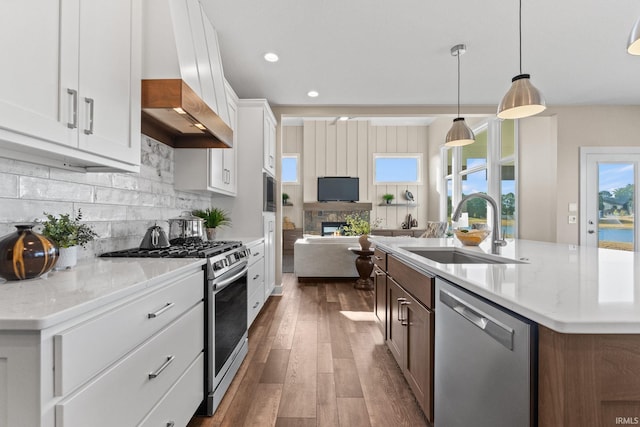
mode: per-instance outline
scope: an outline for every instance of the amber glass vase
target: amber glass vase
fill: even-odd
[[[19,280],[36,278],[47,272],[53,268],[59,256],[59,250],[48,238],[32,230],[33,225],[16,225],[17,231],[9,234],[0,239],[0,277],[10,280]]]

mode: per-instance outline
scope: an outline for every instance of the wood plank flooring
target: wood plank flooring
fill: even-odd
[[[284,296],[270,297],[249,331],[249,353],[213,417],[194,417],[187,427],[390,427],[430,427],[418,406],[398,366],[384,343],[383,337],[375,322],[372,309],[373,295],[371,291],[355,290],[350,282],[298,283],[293,274],[283,274]]]

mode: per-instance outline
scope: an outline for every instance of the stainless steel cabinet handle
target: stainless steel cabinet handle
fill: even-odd
[[[259,278],[260,276],[261,275],[257,274],[251,279],[254,280],[255,280]]]
[[[84,134],[89,135],[93,134],[94,130],[94,99],[85,97],[85,101],[89,106],[89,124],[88,128],[84,129]]]
[[[382,257],[375,255],[374,258],[379,261],[382,261],[383,259]]]
[[[73,129],[77,128],[78,121],[77,116],[77,111],[78,103],[77,105],[78,98],[78,94],[76,90],[71,89],[67,88],[67,94],[71,95],[72,101],[72,105],[71,103],[72,109],[71,120],[72,121],[67,123],[68,128]]]
[[[255,252],[254,251],[253,256],[256,257],[260,256],[260,252]]]
[[[256,302],[252,308],[254,308],[254,309],[258,307],[259,306],[259,302]]]
[[[377,276],[386,276],[386,273],[382,271],[374,271],[374,274]]]
[[[513,337],[515,330],[505,325],[455,296],[443,290],[440,290],[440,301],[444,304],[449,307],[461,316],[483,331],[508,349],[513,351]]]
[[[404,320],[401,316],[402,311],[401,304],[404,302],[406,302],[406,298],[397,298],[397,320],[401,322],[405,321]]]
[[[171,308],[176,304],[174,303],[166,303],[164,307],[153,313],[148,313],[148,318],[155,318],[159,316]]]
[[[402,316],[401,323],[402,326],[407,326],[408,324],[408,316],[404,315],[406,316]],[[400,310],[402,310],[402,307],[412,304],[408,301],[402,301],[400,304]]]
[[[156,378],[174,361],[175,357],[176,356],[167,356],[166,360],[160,367],[157,371],[148,374],[148,377],[150,380]]]
[[[175,422],[174,421],[170,421],[166,423],[166,427],[173,427],[175,426]]]

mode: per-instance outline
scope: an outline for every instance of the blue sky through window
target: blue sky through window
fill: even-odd
[[[283,157],[282,160],[281,176],[282,182],[297,182],[298,173],[297,175],[298,160],[297,157]]]
[[[634,165],[631,163],[599,163],[599,191],[612,191],[617,189],[626,187],[629,184],[633,184],[634,180]]]
[[[375,159],[375,171],[376,175],[375,180],[377,182],[419,182],[418,171],[418,159],[414,157],[379,157]]]

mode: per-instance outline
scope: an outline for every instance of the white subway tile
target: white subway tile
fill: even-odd
[[[39,177],[45,178],[49,177],[50,170],[49,167],[34,164],[11,159],[4,158],[0,158],[0,171],[13,174],[19,175]]]
[[[18,198],[18,191],[18,176],[4,173],[0,173],[0,197]]]
[[[45,218],[43,212],[54,214],[67,213],[71,213],[73,208],[72,202],[64,202],[41,200],[4,199],[2,203],[0,203],[0,222],[5,223],[20,223],[31,222],[36,218],[41,219]]]
[[[21,199],[42,200],[42,199],[49,200],[69,201],[84,202],[93,202],[93,191],[94,187],[89,185],[59,181],[42,179],[43,178],[26,177],[22,176],[19,181],[20,195]]]
[[[63,181],[70,183],[88,184],[108,187],[112,187],[112,181],[113,173],[87,173],[69,170],[55,168],[51,168],[50,178],[54,180]]]
[[[83,220],[90,221],[121,221],[126,219],[126,206],[99,204],[76,203],[74,206],[76,210],[81,208]]]

